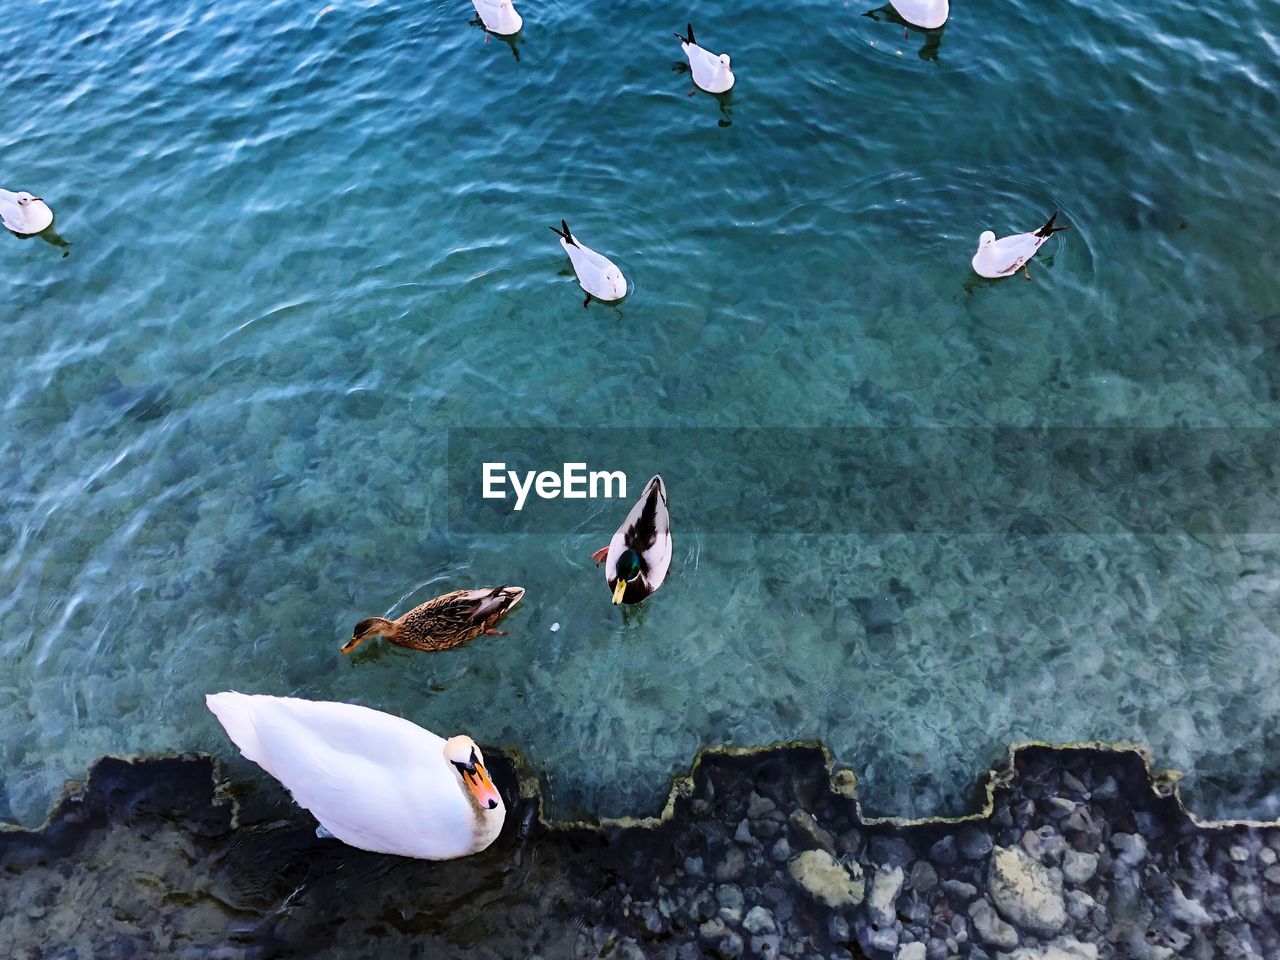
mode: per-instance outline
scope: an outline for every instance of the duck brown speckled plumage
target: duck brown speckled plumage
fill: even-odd
[[[431,652],[437,652],[464,645],[483,633],[502,636],[506,634],[493,628],[509,614],[525,593],[524,588],[504,585],[499,587],[454,591],[425,602],[394,621],[376,617],[365,619],[356,624],[351,640],[342,646],[342,652],[349,653],[365,640],[380,636],[399,646]]]

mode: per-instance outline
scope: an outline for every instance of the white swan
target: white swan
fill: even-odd
[[[628,287],[627,282],[620,269],[607,258],[582,244],[572,235],[566,221],[562,219],[560,229],[554,226],[550,228],[560,236],[560,244],[570,258],[578,282],[587,295],[583,302],[584,309],[593,297],[605,302],[620,300],[626,295]]]
[[[688,59],[695,84],[704,91],[715,94],[727,92],[734,85],[735,79],[731,69],[731,57],[727,54],[715,54],[699,45],[694,38],[694,32],[691,24],[687,24],[687,37],[676,33],[675,36],[682,41],[682,49]]]
[[[904,21],[911,25],[927,30],[938,29],[945,24],[949,16],[949,0],[891,0],[891,4]]]
[[[521,30],[523,21],[521,16],[509,0],[471,0],[476,12],[486,30],[495,34],[505,36],[516,34]]]
[[[431,860],[451,859],[476,853],[488,847],[501,831],[506,811],[501,797],[487,774],[480,750],[468,736],[456,736],[447,741],[407,720],[353,704],[224,692],[206,696],[206,703],[246,758],[255,762],[287,787],[297,803],[312,813],[328,833],[351,846],[370,851]]]
[[[673,551],[667,495],[661,476],[656,474],[649,482],[622,524],[614,534],[608,546],[592,555],[596,563],[605,562],[606,581],[611,591],[614,604],[636,604],[647,598],[661,586],[669,570]]]
[[[24,191],[15,193],[0,188],[0,218],[7,229],[16,234],[24,236],[34,235],[42,232],[52,224],[54,217],[52,210],[43,199]]]
[[[1059,211],[1055,212],[1039,230],[1009,236],[997,239],[992,231],[984,231],[980,236],[978,249],[972,260],[973,269],[981,276],[992,279],[1007,277],[1021,269],[1025,270],[1028,262],[1038,250],[1054,233],[1070,228],[1066,226],[1060,227],[1053,226]],[[1029,271],[1026,276],[1030,279]]]

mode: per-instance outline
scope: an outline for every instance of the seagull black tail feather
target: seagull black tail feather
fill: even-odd
[[[1054,226],[1059,211],[1055,210],[1046,223],[1036,233],[1036,237],[1047,238],[1054,233],[1070,229],[1070,226]]]
[[[696,41],[694,38],[694,31],[690,22],[687,26],[687,37],[677,33],[674,35],[683,42],[693,45],[696,45]]]
[[[560,228],[553,225],[549,228],[567,242],[576,245],[576,242],[573,237],[566,221],[562,219]]]

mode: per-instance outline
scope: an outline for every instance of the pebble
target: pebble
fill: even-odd
[[[942,887],[952,901],[966,903],[972,900],[977,894],[977,888],[971,884],[957,879],[950,879],[943,882]]]
[[[747,913],[742,923],[743,928],[753,935],[776,933],[777,928],[773,916],[764,906],[756,905]]]
[[[840,913],[832,913],[828,922],[828,933],[830,938],[835,944],[842,945],[851,943],[853,938],[847,921]]]
[[[748,799],[747,810],[748,817],[753,820],[760,819],[777,808],[773,800],[762,796],[753,791]]]
[[[730,846],[722,859],[715,867],[713,872],[715,879],[722,882],[735,881],[741,878],[746,868],[745,856],[740,848],[734,846]]]
[[[969,913],[979,938],[985,944],[1004,950],[1015,948],[1019,941],[1017,931],[1000,917],[990,903],[980,898],[969,906]]]
[[[720,885],[716,892],[717,901],[722,908],[728,908],[734,910],[741,910],[745,903],[743,892],[739,887],[730,884]]]
[[[938,841],[930,848],[929,859],[934,863],[941,866],[951,866],[957,862],[957,844],[954,834],[950,834]]]
[[[559,631],[561,627],[560,622],[554,622],[550,627],[550,632],[554,633]]]
[[[790,859],[792,852],[790,845],[786,838],[782,837],[777,840],[771,849],[770,858],[776,862],[785,862]]]
[[[897,956],[897,960],[926,960],[927,953],[925,944],[917,942],[904,945],[899,950]]]
[[[1017,848],[997,848],[994,852],[988,882],[988,891],[992,901],[1001,915],[1018,927],[1039,934],[1049,936],[1057,933],[1065,925],[1067,918],[1062,892],[1061,872],[1043,866]]]
[[[1076,851],[1069,851],[1064,856],[1062,866],[1064,878],[1067,882],[1078,886],[1084,884],[1093,877],[1097,870],[1099,858],[1095,855]]]
[[[1112,836],[1111,845],[1116,852],[1116,861],[1129,866],[1134,866],[1147,857],[1147,846],[1146,841],[1142,836],[1135,834],[1117,833]]]
[[[859,905],[864,899],[865,887],[860,866],[853,864],[848,867],[836,862],[830,854],[821,850],[812,850],[803,852],[789,863],[789,872],[793,879],[812,896],[829,906],[835,908]]]
[[[978,860],[986,858],[992,851],[994,846],[990,833],[984,829],[970,825],[961,829],[957,839],[958,850],[964,858],[970,860]]]
[[[806,811],[796,809],[788,819],[788,823],[800,845],[810,848],[817,848],[831,853],[835,852],[835,838],[831,833],[818,824],[814,816]]]
[[[925,893],[937,885],[938,878],[936,870],[927,860],[918,860],[912,867],[910,877],[910,884],[913,890],[919,893]]]

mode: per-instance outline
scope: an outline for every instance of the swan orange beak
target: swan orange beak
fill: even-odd
[[[500,805],[501,798],[482,763],[475,763],[472,769],[464,770],[463,778],[482,809],[494,809]]]

